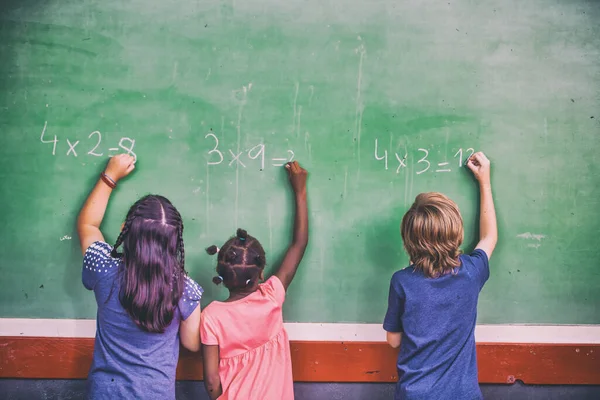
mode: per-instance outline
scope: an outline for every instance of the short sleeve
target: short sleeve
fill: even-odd
[[[197,283],[192,279],[186,276],[185,281],[183,292],[181,297],[179,301],[179,307],[181,315],[182,320],[186,320],[194,311],[198,307],[200,306],[200,302],[203,292],[203,290],[198,283]]]
[[[490,274],[488,257],[484,250],[480,249],[477,249],[471,253],[469,257],[474,267],[474,273],[479,284],[480,291],[489,278]]]
[[[91,244],[86,251],[83,258],[82,281],[84,286],[89,290],[93,290],[99,280],[106,276],[115,272],[119,264],[119,260],[111,257],[112,246],[104,242],[98,241]]]
[[[282,305],[284,304],[286,292],[281,281],[277,276],[273,275],[263,284],[261,285],[264,292],[269,296],[274,299],[277,304]]]
[[[201,343],[205,345],[217,345],[219,344],[215,328],[206,311],[206,310],[201,314],[200,327],[200,333]]]
[[[394,333],[403,332],[403,328],[401,319],[404,312],[405,297],[400,287],[398,291],[394,282],[397,278],[395,274],[390,283],[388,299],[388,306],[383,325],[385,331]]]

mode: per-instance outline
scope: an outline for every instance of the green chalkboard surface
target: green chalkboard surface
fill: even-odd
[[[210,282],[215,260],[202,251],[208,245],[221,243],[240,226],[263,241],[271,265],[281,256],[290,238],[292,203],[282,164],[294,157],[308,169],[311,230],[309,250],[289,294],[285,310],[286,321],[380,323],[385,311],[390,276],[407,263],[399,232],[400,218],[420,191],[442,191],[459,203],[466,225],[465,251],[475,244],[478,188],[462,164],[474,148],[484,150],[491,158],[501,240],[492,260],[491,277],[480,297],[479,323],[600,323],[600,156],[600,3],[591,1],[518,0],[457,1],[229,0],[80,0],[6,1],[0,8],[0,176],[1,180],[0,317],[94,318],[95,299],[80,283],[81,259],[74,224],[78,210],[110,154],[134,152],[138,169],[115,191],[102,229],[112,243],[130,203],[143,194],[158,193],[168,196],[184,215],[187,269],[206,289],[204,303],[227,294]]]

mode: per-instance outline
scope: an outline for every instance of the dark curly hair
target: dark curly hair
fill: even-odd
[[[206,250],[208,254],[213,255],[218,252],[218,261],[216,270],[218,275],[212,279],[216,285],[223,283],[229,289],[236,289],[248,287],[258,283],[261,272],[264,270],[266,263],[265,253],[263,247],[257,239],[251,236],[243,229],[238,229],[235,236],[228,240],[220,250],[214,245],[207,248]]]

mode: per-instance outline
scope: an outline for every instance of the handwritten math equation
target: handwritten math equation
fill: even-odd
[[[235,150],[228,148],[227,161],[225,155],[219,148],[219,141],[216,135],[212,133],[205,134],[205,139],[212,141],[215,146],[207,152],[207,165],[217,165],[228,162],[228,166],[247,168],[246,164],[255,160],[259,163],[261,172],[268,161],[272,167],[280,167],[289,162],[293,161],[295,155],[292,150],[288,150],[283,154],[276,154],[283,157],[268,158],[266,154],[266,148],[264,144],[259,144],[247,150]]]
[[[85,154],[89,156],[98,157],[106,156],[111,157],[119,153],[124,152],[133,156],[137,161],[137,157],[134,151],[135,140],[128,137],[121,137],[119,141],[116,145],[106,149],[102,144],[102,135],[100,131],[93,131],[88,136],[84,144],[79,140],[72,140],[66,137],[66,156],[70,156],[77,157],[81,154]],[[52,139],[46,132],[48,124],[46,120],[40,136],[40,142],[46,144],[52,144],[52,154],[54,157],[57,153],[57,148],[60,141],[55,134]]]
[[[439,163],[430,156],[430,150],[423,148],[418,148],[419,155],[414,159],[418,159],[415,167],[417,176],[432,170],[437,173],[447,173],[452,171],[452,167],[455,166],[459,168],[463,166],[470,156],[474,153],[474,148],[469,148],[465,149],[461,148],[453,155],[453,163],[445,159]],[[391,152],[386,149],[382,149],[377,139],[375,139],[374,146],[374,156],[377,161],[382,161],[385,170],[389,170],[391,165],[392,171],[395,167],[395,172],[398,174],[405,169],[409,163],[409,155],[407,150],[400,153],[394,152],[392,157]]]

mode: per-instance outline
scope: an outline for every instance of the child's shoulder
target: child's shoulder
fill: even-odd
[[[269,297],[273,299],[277,304],[281,305],[284,303],[286,295],[286,291],[280,279],[275,275],[274,275],[269,278],[263,283],[259,285],[259,291],[264,295]]]
[[[488,258],[487,253],[483,250],[479,248],[476,248],[471,252],[467,254],[461,254],[460,259],[461,257],[461,261],[467,260],[473,262],[488,262]]]
[[[179,308],[181,315],[184,320],[188,318],[199,305],[203,294],[203,289],[191,278],[185,274],[184,284],[179,302]]]
[[[84,255],[83,262],[86,269],[96,272],[102,272],[100,271],[108,272],[108,270],[117,271],[113,267],[121,262],[120,258],[115,258],[111,256],[112,246],[102,241],[98,241],[91,244],[87,249]],[[107,269],[107,271],[103,270]]]
[[[185,275],[184,280],[184,289],[185,293],[186,293],[192,296],[192,297],[200,299],[201,298],[204,291],[203,289],[197,282],[187,275]]]
[[[402,280],[406,278],[414,276],[417,271],[416,270],[413,265],[409,265],[395,272],[392,276],[392,280]]]
[[[121,261],[119,258],[114,258],[111,256],[112,246],[102,241],[98,241],[93,243],[87,248],[83,258],[83,263],[82,280],[85,287],[90,290],[94,289],[99,282],[107,282],[110,284],[99,286],[102,288],[111,287],[111,283],[116,279],[117,274]]]
[[[207,305],[201,309],[201,325],[207,325],[212,326],[219,320],[222,315],[218,310],[219,306],[219,302],[213,300]]]
[[[87,258],[101,259],[112,260],[119,260],[112,257],[111,254],[113,247],[107,243],[102,241],[96,241],[91,244],[86,250],[84,255],[84,259]]]
[[[396,291],[404,291],[406,286],[412,286],[414,280],[419,278],[419,274],[412,265],[410,265],[397,271],[392,275],[391,280],[391,285],[396,288]]]

